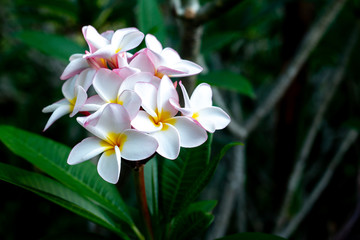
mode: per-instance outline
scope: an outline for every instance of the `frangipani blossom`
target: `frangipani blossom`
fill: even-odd
[[[175,88],[170,79],[165,75],[160,82],[158,89],[152,83],[137,83],[135,86],[135,90],[142,99],[142,107],[145,111],[141,110],[131,123],[134,128],[147,133],[158,141],[159,145],[157,152],[164,157],[170,159],[176,159],[180,151],[180,147],[195,147],[200,145],[206,141],[207,137],[206,131],[187,117],[179,116],[174,116],[179,112],[170,104],[169,100],[172,99],[172,101],[178,102],[178,96]]]
[[[100,34],[91,26],[86,26],[82,29],[85,40],[88,44],[90,52],[86,50],[86,54],[75,54],[70,57],[70,62],[59,79],[65,80],[75,75],[88,68],[98,69],[103,68],[108,68],[115,69],[127,66],[127,59],[129,55],[126,51],[133,49],[139,45],[144,37],[144,34],[135,28],[128,28],[120,29],[114,32],[110,31]]]
[[[72,117],[78,113],[81,109],[85,103],[87,99],[87,94],[86,92],[90,86],[95,72],[94,70],[89,69],[84,71],[79,75],[74,76],[70,79],[66,80],[62,87],[62,92],[65,98],[58,101],[44,108],[41,112],[46,113],[53,112],[48,121],[43,131],[47,130],[53,123],[61,117],[67,114],[71,113],[69,117]]]
[[[98,117],[96,124],[87,124],[87,117],[78,117],[77,119],[79,123],[95,136],[86,138],[75,146],[70,153],[67,162],[71,165],[77,164],[90,159],[100,154],[101,154],[97,165],[97,169],[100,176],[106,181],[114,184],[117,183],[120,175],[121,165],[121,158],[132,161],[144,160],[154,154],[158,146],[157,141],[152,137],[146,134],[133,129],[131,129],[130,118],[124,107],[118,104],[108,104]]]
[[[230,122],[230,118],[227,113],[220,108],[212,105],[212,91],[210,85],[203,83],[197,86],[193,92],[190,99],[185,88],[181,82],[180,83],[181,88],[184,98],[185,107],[181,109],[175,101],[171,101],[172,105],[180,111],[181,111],[182,115],[192,118],[196,122],[202,126],[207,131],[212,133],[216,130],[222,129],[226,127]]]
[[[132,120],[137,114],[140,108],[141,102],[140,98],[135,91],[121,88],[122,84],[124,80],[118,75],[114,72],[108,69],[99,69],[94,77],[93,86],[98,95],[93,96],[89,98],[83,108],[84,110],[89,111],[95,111],[105,107],[106,104],[113,103],[119,104],[124,106]]]
[[[172,77],[181,77],[193,75],[200,73],[202,71],[202,67],[190,61],[181,59],[179,55],[175,50],[171,48],[167,48],[163,49],[161,44],[152,34],[147,34],[145,38],[147,48],[135,54],[129,64],[132,67],[138,68],[144,72],[150,72],[161,79],[165,75]]]

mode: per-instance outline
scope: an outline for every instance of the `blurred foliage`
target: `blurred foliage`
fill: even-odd
[[[83,25],[92,25],[102,32],[111,29],[136,26],[146,33],[153,33],[169,46],[179,51],[179,29],[168,1],[158,1],[158,8],[151,10],[147,3],[157,1],[73,0],[1,0],[0,17],[0,105],[1,113],[0,124],[9,124],[40,134],[49,116],[40,112],[42,108],[62,98],[60,89],[62,83],[59,77],[67,63],[66,59],[73,53],[82,52],[86,47],[81,31]],[[269,92],[285,64],[283,56],[285,13],[287,3],[297,1],[281,0],[270,1],[260,0],[248,1],[239,4],[228,12],[204,26],[201,51],[205,74],[198,79],[221,87],[229,106],[236,100],[241,104],[243,116],[247,117]],[[279,144],[277,132],[280,113],[275,111],[265,119],[246,144],[247,162],[247,197],[249,216],[249,230],[269,232],[272,228],[281,203],[282,194],[275,189],[284,191],[293,160],[278,153],[289,147]],[[86,239],[98,239],[99,235],[111,238],[111,234],[75,215],[35,195],[1,181],[2,197],[0,203],[0,239],[22,239],[24,233],[31,239],[69,239],[69,232],[75,236],[93,234]],[[359,1],[349,1],[311,56],[306,65],[306,76],[303,80],[297,118],[295,124],[295,137],[287,140],[288,144],[294,144],[294,155],[299,149],[325,89],[326,82],[329,78],[328,71],[337,65],[341,51],[359,15]],[[293,239],[326,239],[339,230],[351,215],[356,205],[356,177],[359,165],[360,147],[358,142],[347,154],[328,187],[316,204],[310,214],[300,226]],[[359,128],[360,87],[357,57],[360,49],[357,45],[343,82],[337,91],[318,135],[309,160],[308,176],[303,182],[313,187],[329,161],[336,151],[342,138],[342,130],[349,126]],[[62,118],[42,135],[72,147],[83,138],[85,133],[72,119]],[[212,199],[218,199],[226,173],[226,159],[221,165],[208,192]],[[32,171],[34,168],[21,159],[10,154],[4,146],[0,145],[1,161]],[[120,186],[122,195],[131,202],[135,200],[131,192],[127,173],[123,173]],[[228,131],[214,134],[214,149],[234,139]],[[315,18],[320,14],[327,0],[310,1]],[[299,205],[306,196],[308,188],[300,187],[296,200]],[[227,81],[216,83],[216,79],[221,73]],[[236,233],[236,225],[232,224],[228,232]],[[148,11],[157,12],[151,19]],[[212,0],[203,0],[202,5]],[[353,235],[359,234],[358,230]]]

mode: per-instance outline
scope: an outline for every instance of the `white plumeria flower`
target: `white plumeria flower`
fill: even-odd
[[[101,154],[97,165],[97,169],[100,176],[106,181],[114,184],[117,183],[120,175],[121,165],[121,158],[132,161],[144,160],[154,154],[158,146],[157,141],[152,137],[131,128],[129,115],[128,114],[124,107],[118,104],[108,104],[99,116],[94,126],[92,123],[87,124],[87,117],[78,117],[77,119],[79,123],[96,136],[86,138],[75,146],[70,153],[67,162],[71,165],[77,164],[90,159],[100,154]]]
[[[138,93],[142,100],[142,107],[145,111],[141,110],[131,123],[134,128],[147,133],[158,141],[159,145],[157,152],[164,157],[170,159],[174,159],[178,157],[180,151],[180,147],[189,147],[189,148],[198,146],[205,142],[207,138],[207,134],[205,130],[187,117],[181,116],[174,116],[179,112],[169,102],[170,98],[174,102],[178,102],[178,95],[174,86],[170,79],[166,75],[161,80],[158,88],[150,83],[142,83],[140,82],[135,85],[135,91]]]
[[[222,129],[226,127],[230,122],[230,118],[228,114],[220,108],[212,105],[212,92],[211,88],[209,84],[203,83],[197,86],[193,92],[190,99],[185,88],[181,82],[179,84],[181,88],[184,98],[185,107],[181,109],[176,101],[171,101],[172,105],[180,111],[181,111],[182,115],[192,118],[196,122],[202,126],[205,130],[212,133],[216,130]]]
[[[172,77],[181,77],[193,75],[200,73],[202,71],[202,67],[190,61],[181,59],[179,55],[175,50],[171,48],[167,48],[163,49],[162,45],[156,38],[156,37],[150,34],[146,34],[145,40],[147,48],[135,54],[129,64],[131,66],[139,69],[144,72],[150,72],[161,79],[165,75]]]
[[[132,55],[125,52],[132,49],[139,45],[144,37],[144,34],[135,28],[128,28],[120,29],[114,32],[110,31],[100,34],[91,26],[86,26],[82,29],[85,40],[88,44],[90,52],[86,51],[86,54],[75,54],[70,57],[70,63],[68,64],[60,78],[65,80],[79,73],[85,69],[90,68],[98,69],[103,68],[108,68],[115,69],[127,66],[127,58]]]
[[[78,113],[81,109],[85,103],[87,99],[87,94],[86,92],[90,86],[95,73],[95,71],[91,69],[87,69],[89,70],[84,71],[80,74],[73,77],[69,79],[63,84],[62,88],[62,92],[65,98],[58,101],[44,108],[41,112],[46,113],[53,112],[48,121],[43,131],[47,130],[53,123],[61,117],[65,115],[70,113],[70,117],[72,117]]]
[[[119,104],[124,106],[127,111],[129,115],[131,120],[136,116],[140,108],[141,103],[141,99],[135,91],[123,88],[122,84],[124,81],[119,75],[112,71],[108,69],[99,69],[94,77],[93,86],[95,90],[98,95],[93,96],[89,98],[83,108],[84,110],[89,111],[96,111],[105,108],[106,104],[113,103]]]

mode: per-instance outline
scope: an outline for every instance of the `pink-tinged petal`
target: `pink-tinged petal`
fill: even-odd
[[[108,102],[116,102],[118,95],[118,91],[123,81],[120,76],[108,69],[99,69],[95,75],[93,83],[93,86],[95,90],[102,99]]]
[[[124,36],[119,44],[118,43],[114,43],[116,48],[116,52],[123,52],[128,51],[139,46],[144,37],[144,34],[141,32],[137,30],[136,31],[130,32],[128,33]]]
[[[139,95],[142,101],[141,105],[146,112],[152,116],[155,117],[157,116],[156,110],[158,106],[157,105],[157,95],[158,91],[154,85],[150,83],[146,83],[140,82],[136,84],[134,88],[135,92]]]
[[[200,73],[203,69],[202,67],[190,61],[186,60],[182,60],[178,62],[171,65],[171,68],[178,70],[180,72],[185,72],[182,74],[171,74],[171,77],[181,77],[195,75]]]
[[[85,128],[96,136],[102,139],[106,140],[109,133],[120,133],[127,129],[131,128],[130,122],[130,118],[126,110],[122,105],[118,104],[107,104],[104,108],[101,113],[98,117],[98,120],[94,120],[96,123],[96,125],[90,124],[84,124]],[[93,120],[91,118],[88,119]]]
[[[84,26],[82,29],[83,34],[85,39],[88,44],[91,53],[92,53],[101,48],[109,44],[110,44],[109,40],[99,34],[95,28],[89,25],[90,26]]]
[[[159,66],[163,65],[164,61],[163,57],[159,54],[146,48],[146,49],[143,50],[143,53],[147,55],[155,67],[156,69]]]
[[[120,91],[128,90],[132,90],[136,89],[133,87],[139,82],[144,83],[148,83],[152,82],[153,78],[153,74],[146,72],[138,72],[126,78],[123,82],[120,88]]]
[[[81,109],[81,111],[96,111],[102,107],[103,105],[107,104],[100,96],[96,95],[94,95],[87,99],[85,103]]]
[[[87,69],[86,69],[79,74],[76,81],[76,84],[82,86],[82,88],[86,91],[88,90],[91,85],[92,85],[93,81],[96,71],[97,70],[89,68]]]
[[[184,86],[180,80],[179,84],[181,88],[182,92],[184,98],[185,108],[187,108],[191,109],[191,104],[189,96]]]
[[[163,125],[160,121],[157,125],[154,121],[152,116],[146,112],[141,110],[140,110],[134,119],[132,120],[131,125],[136,129],[143,132],[149,133],[156,132],[161,130],[163,126]]]
[[[150,34],[147,34],[145,38],[146,47],[154,52],[158,53],[159,54],[160,54],[163,48],[161,44],[157,39],[156,37]]]
[[[61,76],[60,77],[61,80],[65,80],[73,76],[90,67],[86,59],[82,58],[77,58],[73,60],[69,62],[69,63],[64,70]]]
[[[72,109],[69,103],[66,105],[61,105],[53,112],[48,121],[43,131],[45,131],[57,120],[63,116],[71,112]]]
[[[172,64],[174,64],[180,61],[181,59],[178,53],[173,49],[168,47],[162,50],[164,51],[161,52],[161,56],[166,64],[166,66],[172,66]]]
[[[146,53],[146,51],[143,51],[135,56],[131,61],[129,64],[129,66],[135,68],[140,69],[141,72],[148,72],[154,75],[156,70],[155,66],[149,57]]]
[[[179,98],[176,90],[171,80],[165,75],[161,80],[157,96],[157,103],[158,111],[165,112],[170,116],[167,117],[171,117],[176,115],[178,111],[179,110],[175,109],[169,101],[171,99],[173,99],[173,101],[178,102]]]
[[[180,146],[188,148],[196,147],[204,143],[207,139],[207,134],[205,130],[193,121],[186,117],[176,117],[171,120],[171,124],[178,130],[180,137]]]
[[[175,159],[178,157],[180,150],[180,139],[179,134],[175,127],[169,124],[165,123],[161,131],[159,131],[149,134],[152,136],[156,139],[159,145],[157,150],[156,152],[160,154],[162,156],[168,159]]]
[[[89,54],[87,54],[84,56],[86,59],[93,58],[101,58],[108,59],[112,57],[112,56],[116,54],[116,49],[111,45],[107,45],[99,49],[93,53]]]
[[[212,107],[203,108],[196,114],[197,116],[195,119],[200,123],[203,128],[212,133],[216,130],[222,129],[226,127],[230,122],[230,118],[226,112],[221,109],[222,108],[212,106]]]
[[[87,99],[87,94],[85,90],[80,86],[77,86],[76,89],[77,89],[76,96],[76,101],[74,106],[73,109],[72,114],[71,112],[70,117],[72,117],[76,115],[81,109],[82,107],[85,103]]]
[[[110,183],[115,184],[118,182],[120,174],[121,166],[121,155],[118,146],[114,146],[114,150],[109,150],[103,153],[100,158],[97,165],[97,169],[100,176],[106,181]]]
[[[120,103],[124,106],[128,113],[131,120],[135,118],[138,113],[140,109],[141,103],[141,99],[136,92],[129,90],[124,90],[120,95],[118,101]]]
[[[126,78],[131,76],[140,72],[140,70],[136,68],[129,67],[125,66],[127,67],[121,67],[117,69],[115,69],[112,71],[119,75],[122,79],[126,79]]]
[[[129,28],[124,28],[116,30],[113,35],[111,39],[111,44],[115,46],[115,45],[119,45],[122,41],[124,37],[128,34],[132,32],[138,31],[138,29],[131,27]]]
[[[83,162],[92,158],[96,156],[105,151],[105,150],[110,147],[103,146],[105,145],[100,143],[104,142],[100,139],[95,137],[88,137],[83,140],[74,147],[71,151],[67,160],[67,164],[74,165]]]
[[[187,72],[180,71],[175,69],[163,66],[161,66],[157,68],[157,72],[170,77],[173,76],[186,76],[187,74]]]
[[[142,160],[149,157],[154,154],[158,146],[156,139],[144,133],[131,129],[127,130],[125,130],[122,134],[126,135],[126,140],[123,144],[121,148],[121,153],[123,158],[133,161]]]
[[[205,83],[201,83],[203,84],[198,85],[193,92],[191,98],[190,97],[191,106],[195,112],[203,108],[209,107],[212,106],[212,91],[210,85]]]

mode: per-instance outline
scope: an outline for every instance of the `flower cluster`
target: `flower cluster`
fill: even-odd
[[[73,148],[67,160],[68,164],[77,164],[101,154],[97,166],[99,175],[105,180],[111,183],[116,183],[120,177],[121,158],[131,161],[142,160],[152,156],[155,152],[168,159],[177,159],[181,147],[191,148],[203,144],[207,139],[207,133],[226,127],[230,121],[229,116],[221,109],[212,105],[212,94],[211,87],[207,84],[199,84],[190,98],[181,82],[179,82],[184,99],[184,107],[180,107],[178,94],[176,90],[177,82],[173,83],[169,77],[180,77],[198,74],[203,70],[200,66],[192,62],[181,59],[177,52],[170,48],[163,48],[160,42],[152,35],[148,34],[145,38],[146,48],[140,50],[134,54],[127,52],[137,47],[143,40],[144,34],[135,28],[126,28],[115,31],[109,31],[99,34],[96,29],[91,26],[84,26],[82,31],[89,48],[84,54],[75,54],[70,57],[70,61],[60,78],[65,81],[62,87],[64,98],[44,108],[43,113],[52,112],[44,131],[58,119],[68,113],[72,117],[79,113],[84,115],[77,118],[78,123],[95,136],[83,140]],[[91,86],[96,94],[92,96],[88,96]]]

